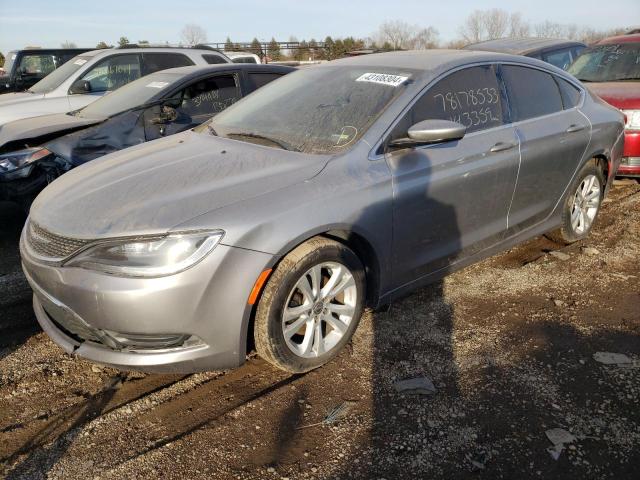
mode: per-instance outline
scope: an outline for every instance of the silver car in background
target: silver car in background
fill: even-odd
[[[623,147],[623,114],[591,95],[570,75],[541,61],[497,53],[436,50],[419,52],[395,52],[345,59],[295,72],[262,88],[194,130],[121,151],[75,169],[49,185],[35,200],[21,238],[22,265],[34,292],[34,309],[42,327],[65,351],[120,368],[164,372],[185,372],[232,367],[243,364],[250,343],[268,361],[289,372],[304,372],[331,360],[350,339],[365,307],[376,308],[464,266],[549,230],[568,243],[588,235],[616,171]]]

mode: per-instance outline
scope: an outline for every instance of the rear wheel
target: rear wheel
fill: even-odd
[[[600,210],[604,189],[605,181],[603,173],[593,162],[589,162],[581,170],[572,184],[563,206],[561,228],[547,235],[554,240],[565,243],[572,243],[588,236]]]
[[[290,372],[299,373],[319,367],[335,357],[352,336],[362,315],[365,286],[364,270],[357,256],[346,246],[332,240],[318,237],[306,242],[289,253],[280,263],[265,286],[256,314],[255,329],[256,349],[261,356],[279,368]]]

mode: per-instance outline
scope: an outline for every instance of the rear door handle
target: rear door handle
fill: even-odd
[[[576,124],[571,124],[566,130],[567,133],[571,133],[578,132],[584,129],[585,127],[584,125]]]
[[[508,150],[515,147],[517,145],[516,143],[508,142],[499,142],[490,148],[490,152],[494,153],[497,152]]]

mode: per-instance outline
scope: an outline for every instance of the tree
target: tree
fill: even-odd
[[[5,58],[1,51],[0,54],[0,67],[3,67],[4,66]]]
[[[234,50],[234,46],[229,36],[227,36],[224,46],[224,50],[227,51],[232,51]]]
[[[102,41],[100,41],[96,46],[97,49],[101,49],[112,48],[112,46],[109,46],[106,42]]]
[[[433,27],[422,28],[417,25],[412,25],[400,20],[395,20],[382,23],[373,37],[373,42],[384,45],[387,42],[392,50],[411,49],[423,49],[434,48],[438,42],[438,31]]]
[[[309,46],[307,42],[303,40],[299,43],[299,47],[295,52],[294,58],[299,61],[308,61],[310,56]]]
[[[312,60],[321,59],[322,59],[322,52],[318,47],[317,41],[313,38],[309,41],[309,52]]]
[[[61,48],[77,48],[77,45],[73,42],[66,41],[61,43]]]
[[[207,42],[207,36],[205,30],[200,26],[196,24],[188,24],[183,27],[180,33],[182,42],[189,46],[193,46]]]
[[[273,36],[268,46],[268,49],[267,54],[270,60],[273,61],[278,61],[282,59],[282,53],[279,45]]]
[[[331,36],[327,36],[325,39],[324,44],[325,46],[324,55],[327,60],[331,60],[335,58],[334,56],[333,58],[334,46],[334,42]]]
[[[119,40],[118,41],[118,46],[120,47],[124,47],[125,45],[129,45],[130,43],[127,37],[121,36]]]
[[[263,59],[264,55],[261,44],[258,39],[254,37],[254,38],[251,43],[251,46],[250,51],[260,57],[260,59]]]
[[[530,35],[530,27],[529,23],[523,20],[521,13],[509,13],[501,9],[494,8],[487,10],[476,10],[469,14],[460,28],[459,32],[463,40],[467,43],[475,43],[487,40],[501,38],[506,36],[521,37]]]

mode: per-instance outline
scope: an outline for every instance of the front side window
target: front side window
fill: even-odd
[[[179,116],[185,116],[190,118],[193,123],[201,123],[216,114],[224,110],[236,102],[240,97],[240,93],[235,75],[229,74],[201,80],[191,84],[171,97],[169,104],[177,110]]]
[[[261,144],[266,146],[315,154],[334,154],[343,152],[355,144],[392,101],[405,91],[407,84],[417,75],[416,71],[389,67],[363,66],[328,66],[296,71],[258,90],[212,119],[211,123],[199,130],[242,141]]]
[[[141,75],[139,58],[139,54],[125,54],[123,55],[114,55],[102,61],[83,75],[82,79],[90,82],[92,92],[112,91],[134,80],[138,79]]]
[[[448,120],[460,123],[467,127],[467,133],[495,127],[504,124],[503,113],[503,101],[494,67],[490,65],[467,68],[453,73],[441,80],[428,90],[414,105],[396,127],[391,135],[392,139],[407,137],[407,130],[413,125],[424,120]]]
[[[543,60],[561,69],[566,70],[572,62],[572,53],[570,48],[569,48],[547,52],[543,55]]]
[[[190,58],[183,54],[165,53],[144,53],[143,56],[145,75],[167,69],[194,65],[194,62]]]
[[[536,69],[520,66],[502,65],[502,76],[506,84],[511,112],[513,121],[520,121],[542,116],[563,110],[563,105],[559,89],[551,74]]]
[[[629,81],[640,81],[640,42],[638,43],[597,45],[584,51],[569,68],[569,72],[581,81],[590,82]]]
[[[56,69],[30,88],[29,91],[33,93],[49,93],[58,87],[90,60],[93,57],[81,56],[77,56],[65,63],[59,68]]]

